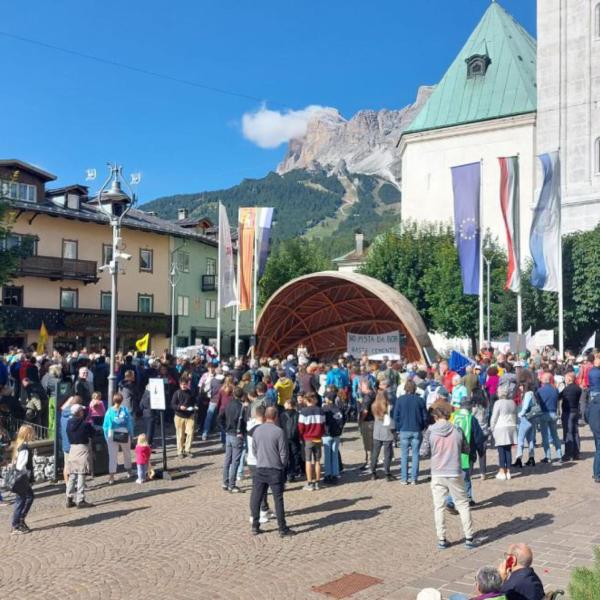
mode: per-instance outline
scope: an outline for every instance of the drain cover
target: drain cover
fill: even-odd
[[[382,583],[381,579],[354,572],[320,586],[313,586],[313,591],[338,599],[348,598],[354,594],[374,585]]]

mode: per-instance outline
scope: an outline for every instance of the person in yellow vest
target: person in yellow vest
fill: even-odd
[[[288,402],[291,399],[293,394],[294,388],[294,383],[286,374],[284,370],[278,370],[278,379],[274,386],[275,389],[278,395],[278,406],[282,411],[287,401]]]
[[[460,408],[452,414],[450,419],[454,426],[462,431],[468,447],[470,451],[461,453],[461,468],[466,491],[470,506],[474,506],[477,503],[474,501],[471,477],[471,473],[472,467],[477,458],[477,449],[483,445],[485,438],[484,434],[477,420],[472,413],[472,403],[470,398],[462,398]],[[447,499],[447,506],[451,513],[455,511],[453,498],[449,495]]]

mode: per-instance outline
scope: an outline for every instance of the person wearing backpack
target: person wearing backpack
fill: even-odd
[[[479,448],[484,444],[485,436],[480,426],[478,420],[472,415],[472,401],[468,398],[462,398],[460,408],[453,413],[450,420],[454,426],[462,431],[469,452],[461,452],[460,460],[465,489],[470,506],[474,506],[476,503],[473,497],[473,492],[471,476],[472,465],[477,461],[477,448]],[[450,494],[447,500],[447,506],[451,511],[454,507],[454,502]]]
[[[537,422],[541,413],[541,408],[535,395],[533,382],[527,380],[520,383],[522,403],[518,415],[519,422],[517,436],[517,449],[515,462],[511,465],[515,468],[521,468],[524,466],[522,461],[525,443],[527,443],[528,451],[528,459],[525,466],[535,467],[535,430]]]

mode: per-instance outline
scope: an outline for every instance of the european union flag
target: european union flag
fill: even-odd
[[[481,166],[478,162],[450,168],[452,172],[454,199],[454,214],[455,236],[459,257],[464,294],[479,295],[480,271],[480,188]]]

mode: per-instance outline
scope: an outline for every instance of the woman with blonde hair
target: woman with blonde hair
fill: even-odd
[[[372,479],[377,479],[377,464],[381,448],[383,448],[384,454],[384,468],[386,479],[392,482],[395,478],[390,471],[393,458],[394,422],[390,414],[391,406],[384,391],[380,389],[377,393],[371,409],[373,418],[371,466]]]
[[[14,443],[12,459],[18,475],[12,490],[15,494],[15,504],[12,519],[12,529],[11,533],[15,535],[29,533],[30,529],[27,525],[25,521],[33,503],[34,497],[33,489],[31,485],[33,480],[33,453],[29,447],[29,443],[35,439],[35,432],[32,426],[27,424],[21,426],[18,432],[17,437]]]

